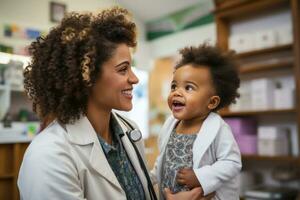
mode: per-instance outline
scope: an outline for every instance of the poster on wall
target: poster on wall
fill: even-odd
[[[66,12],[66,5],[61,3],[54,2],[50,2],[50,18],[51,22],[60,22],[63,18]]]

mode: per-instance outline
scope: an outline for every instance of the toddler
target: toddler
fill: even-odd
[[[171,90],[168,99],[168,105],[172,112],[172,116],[167,119],[163,126],[162,131],[159,137],[159,144],[160,154],[156,161],[155,166],[151,172],[152,177],[159,185],[161,199],[164,199],[164,188],[170,188],[173,193],[198,187],[202,188],[203,196],[215,192],[214,199],[229,200],[239,200],[237,177],[242,167],[240,152],[230,128],[217,112],[218,110],[235,102],[235,100],[239,95],[237,91],[240,83],[237,70],[232,57],[223,53],[217,48],[205,44],[198,47],[186,47],[180,51],[182,58],[176,66],[171,85]]]

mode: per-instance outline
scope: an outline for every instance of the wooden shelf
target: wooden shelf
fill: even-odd
[[[232,0],[222,1],[214,0],[215,6],[215,7],[219,8],[213,11],[215,12],[219,12],[226,9],[233,8],[236,6],[239,6],[242,2],[243,1]]]
[[[269,156],[253,155],[242,155],[242,160],[245,161],[265,161],[280,162],[284,162],[288,163],[299,162],[300,164],[300,157],[288,156]]]
[[[287,44],[285,45],[281,45],[269,48],[262,49],[251,51],[240,53],[236,54],[236,57],[239,58],[244,58],[254,56],[258,56],[259,54],[259,56],[267,54],[279,52],[283,51],[292,50],[292,44]]]
[[[281,69],[292,68],[293,66],[293,61],[291,60],[282,60],[284,61],[270,63],[262,64],[257,64],[245,65],[239,68],[240,75],[241,74],[245,74],[262,71],[266,71],[270,70]]]
[[[295,83],[295,97],[299,102],[300,96],[300,20],[300,0],[221,0],[215,0],[215,14],[217,41],[217,46],[225,51],[229,50],[230,44],[229,38],[234,34],[239,34],[239,30],[247,26],[247,23],[253,25],[251,29],[245,31],[253,30],[255,31],[264,30],[264,24],[268,25],[268,29],[277,29],[282,23],[278,21],[278,27],[269,26],[268,22],[262,20],[281,13],[289,12],[291,19],[293,42],[290,44],[275,46],[271,48],[252,50],[245,52],[241,52],[235,55],[240,64],[240,75],[250,73],[261,72],[248,77],[251,80],[261,77],[273,79],[280,75],[281,70],[291,72]],[[222,117],[255,117],[259,125],[265,125],[276,126],[278,123],[278,119],[285,118],[290,119],[291,116],[295,116],[297,129],[297,140],[294,147],[298,150],[300,149],[300,105],[296,100],[295,108],[290,109],[252,110],[235,112],[224,109],[219,112]],[[296,156],[272,156],[250,155],[242,155],[245,170],[256,169],[258,163],[267,167],[265,169],[273,169],[279,165],[295,166],[300,167],[300,155]],[[252,22],[259,20],[256,25]],[[285,119],[281,123],[286,124]],[[256,26],[258,30],[254,30]],[[277,63],[275,59],[279,61]]]
[[[262,12],[266,10],[266,8],[271,9],[281,8],[288,4],[290,2],[287,0],[262,0],[256,1],[253,4],[253,0],[243,0],[245,1],[237,0],[230,0],[232,1],[228,1],[228,3],[219,3],[218,8],[214,10],[214,13],[219,17],[220,17],[228,19],[234,19],[239,18],[244,16],[248,16],[254,13]]]
[[[0,174],[0,179],[9,179],[14,178],[14,174],[10,173],[11,174]]]
[[[291,113],[295,113],[296,111],[296,109],[282,109],[280,110],[268,110],[252,111],[242,111],[238,112],[222,111],[220,113],[221,116],[226,117],[242,116],[246,116],[263,115],[278,114]]]

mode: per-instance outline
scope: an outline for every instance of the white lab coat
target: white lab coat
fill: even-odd
[[[217,114],[212,112],[205,120],[197,136],[193,146],[193,169],[203,189],[205,195],[214,192],[216,192],[214,199],[229,200],[239,200],[238,187],[238,183],[237,176],[242,168],[240,151],[233,136],[230,128],[222,118]],[[157,159],[154,167],[151,172],[151,177],[154,183],[160,184],[161,180],[162,163],[165,150],[167,144],[172,131],[178,122],[178,120],[171,116],[166,121],[162,128],[158,141],[159,141],[159,146],[160,154]]]
[[[126,196],[108,162],[98,140],[97,135],[89,121],[86,117],[83,117],[73,124],[60,125],[56,120],[50,125],[34,139],[26,151],[20,170],[18,179],[18,183],[21,199],[26,200],[98,200],[102,199],[111,200],[125,200]],[[146,178],[140,166],[138,158],[134,149],[126,134],[121,139],[125,149],[142,183],[145,193],[147,199],[150,199]],[[135,142],[142,156],[144,155],[142,142]],[[126,125],[114,114],[125,133],[127,129]]]

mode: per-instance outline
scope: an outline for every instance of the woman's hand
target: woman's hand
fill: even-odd
[[[199,187],[197,187],[189,191],[185,191],[174,194],[171,193],[170,189],[166,188],[165,191],[165,196],[167,200],[208,200],[212,199],[215,195],[215,193],[210,194],[204,197],[203,196],[203,192],[201,188]]]

